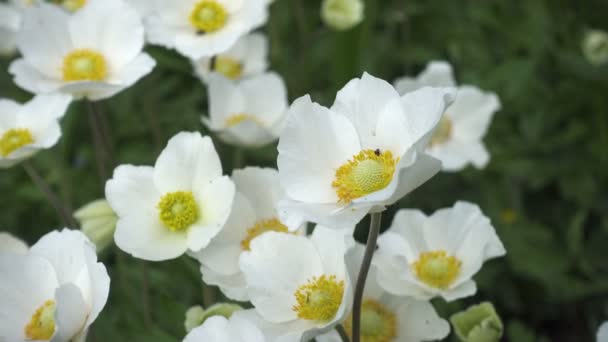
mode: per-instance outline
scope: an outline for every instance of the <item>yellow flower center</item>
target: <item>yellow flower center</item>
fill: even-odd
[[[253,227],[248,229],[246,237],[241,241],[241,249],[246,251],[250,251],[250,244],[253,239],[266,232],[273,231],[275,232],[288,233],[288,229],[280,220],[276,218],[266,220],[262,220],[256,223]]]
[[[259,125],[261,125],[261,124],[260,120],[256,117],[252,115],[243,113],[238,113],[240,114],[235,114],[230,116],[226,119],[225,126],[228,128],[235,126],[245,121],[251,121]]]
[[[219,30],[225,26],[228,18],[228,14],[225,8],[221,4],[214,0],[202,0],[196,4],[189,17],[190,23],[198,30],[203,33],[214,32]]]
[[[236,59],[230,57],[222,56],[217,56],[214,63],[214,71],[218,72],[222,74],[228,78],[235,80],[235,79],[239,79],[242,75],[243,71],[243,64]]]
[[[348,203],[354,199],[359,198],[382,189],[389,185],[392,180],[399,158],[393,158],[391,151],[369,150],[363,150],[342,166],[336,172],[335,179],[332,184],[339,198],[340,202]]]
[[[105,57],[99,53],[95,51],[87,49],[80,49],[78,50],[74,50],[65,57],[63,63],[63,80],[67,82],[72,81],[99,81],[104,80],[107,76],[107,65]]]
[[[294,294],[296,298],[297,304],[292,308],[297,314],[299,318],[308,320],[323,321],[329,321],[335,316],[341,304],[344,291],[344,281],[337,281],[335,275],[326,276],[322,275],[319,277],[314,277],[305,284],[299,287]]]
[[[412,264],[412,266],[419,280],[434,288],[447,289],[455,280],[460,272],[462,262],[453,256],[448,256],[446,252],[442,250],[438,250],[439,251],[425,252],[421,253],[418,260]]]
[[[30,321],[25,327],[24,330],[25,335],[28,340],[50,340],[55,331],[55,326],[54,315],[56,306],[54,300],[48,300],[34,312]]]
[[[6,157],[16,150],[20,148],[33,143],[34,139],[32,133],[27,129],[14,128],[7,131],[0,137],[0,154],[2,157]]]
[[[58,4],[63,7],[69,11],[74,12],[76,11],[86,4],[87,0],[53,0],[54,3]]]
[[[453,125],[451,120],[444,114],[437,127],[431,139],[431,146],[434,146],[443,144],[447,141],[452,137],[452,127]]]
[[[161,199],[157,206],[160,219],[169,230],[176,231],[181,231],[189,227],[199,219],[199,209],[192,192],[177,191],[179,192],[168,193],[161,197]]]
[[[361,309],[361,342],[389,342],[394,340],[397,336],[397,321],[395,313],[382,304],[372,299],[368,299],[363,302]],[[343,323],[345,329],[349,336],[352,336],[352,313]]]

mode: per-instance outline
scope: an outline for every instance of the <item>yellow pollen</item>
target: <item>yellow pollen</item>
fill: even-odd
[[[230,57],[222,56],[217,56],[214,65],[214,71],[218,72],[222,74],[228,78],[235,80],[241,78],[243,71],[243,64],[236,59]]]
[[[104,80],[107,76],[107,64],[104,56],[97,52],[87,49],[80,49],[78,50],[74,50],[65,57],[63,63],[63,80],[67,82],[74,81],[99,81]]]
[[[261,125],[261,121],[256,117],[252,115],[243,113],[238,113],[240,114],[235,114],[230,116],[226,119],[225,126],[228,128],[235,126],[245,121],[251,121],[259,125]]]
[[[246,251],[250,251],[250,244],[253,239],[266,232],[273,231],[275,232],[288,233],[288,229],[280,220],[276,218],[266,220],[258,221],[253,227],[248,229],[246,237],[241,241],[241,249]]]
[[[28,340],[50,340],[55,331],[55,326],[54,315],[56,306],[54,300],[48,300],[34,312],[30,321],[25,327],[24,330],[25,335]]]
[[[335,179],[332,183],[340,202],[349,203],[354,199],[362,197],[385,188],[392,181],[399,158],[393,158],[391,151],[369,150],[363,150],[342,166],[336,171]]]
[[[305,284],[299,287],[294,294],[296,298],[297,304],[292,308],[297,314],[300,319],[320,321],[328,321],[335,317],[341,304],[344,291],[344,281],[337,281],[335,275],[326,276],[322,275],[319,277],[314,277]]]
[[[444,144],[446,142],[452,137],[452,133],[453,125],[451,120],[444,114],[437,127],[432,137],[431,136],[431,141],[430,145],[433,146]]]
[[[197,3],[191,12],[189,19],[191,25],[201,32],[204,33],[214,32],[219,30],[225,26],[228,18],[228,14],[225,8],[221,4],[214,0],[202,0]]]
[[[32,133],[27,129],[22,129],[17,128],[6,131],[0,138],[0,154],[2,157],[6,157],[16,150],[25,146],[33,143],[34,139]]]
[[[177,191],[177,192],[168,193],[162,196],[160,201],[157,206],[160,219],[169,230],[174,231],[181,231],[186,229],[198,220],[199,216],[199,209],[192,192]]]
[[[53,0],[54,3],[58,4],[63,7],[69,11],[74,12],[76,11],[86,4],[87,0]]]
[[[455,280],[460,272],[462,262],[453,256],[448,256],[446,252],[442,250],[438,250],[439,251],[425,252],[421,253],[418,260],[411,264],[419,280],[434,288],[447,289]]]
[[[382,304],[372,299],[366,299],[363,303],[361,309],[361,342],[392,342],[397,336],[397,321],[395,313]],[[352,337],[352,313],[343,323],[345,329],[348,335]]]

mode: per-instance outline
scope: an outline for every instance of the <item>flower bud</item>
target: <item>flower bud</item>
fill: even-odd
[[[471,306],[466,310],[452,315],[450,319],[457,337],[463,342],[495,342],[499,341],[503,333],[503,324],[494,307],[491,302],[485,302],[478,305]]]
[[[185,321],[184,325],[187,332],[189,332],[193,329],[203,324],[206,319],[213,316],[222,316],[228,318],[236,311],[242,310],[243,308],[237,304],[225,303],[217,303],[205,310],[200,306],[194,306],[187,310],[186,315]]]
[[[337,30],[347,30],[359,24],[363,19],[364,3],[360,0],[324,0],[322,4],[321,16],[326,25]]]
[[[589,30],[586,34],[583,41],[582,47],[584,55],[589,62],[594,65],[599,65],[608,62],[608,33],[604,31],[598,30]]]
[[[98,252],[100,252],[112,243],[117,221],[117,217],[113,210],[105,199],[100,199],[90,203],[77,210],[74,214],[74,216],[80,223],[82,232],[94,243]]]

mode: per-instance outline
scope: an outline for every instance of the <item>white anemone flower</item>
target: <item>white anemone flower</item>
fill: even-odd
[[[16,237],[9,233],[5,232],[0,232],[0,253],[26,254],[29,249],[28,245],[22,240]]]
[[[248,301],[245,278],[239,267],[239,258],[242,252],[250,250],[250,243],[256,238],[265,233],[270,231],[288,233],[288,227],[283,224],[278,217],[276,206],[278,202],[284,195],[279,183],[278,172],[273,169],[253,167],[248,167],[241,170],[235,170],[231,176],[236,186],[237,194],[231,214],[224,228],[214,239],[210,246],[193,255],[201,264],[204,283],[218,285],[224,294],[231,299],[242,301]],[[304,233],[302,226],[297,233]]]
[[[401,97],[389,83],[365,73],[361,79],[354,79],[338,92],[333,106],[329,109],[312,102],[308,95],[295,101],[289,109],[287,123],[281,134],[278,147],[278,167],[282,185],[287,193],[287,199],[281,203],[281,214],[289,227],[304,221],[310,221],[336,228],[351,228],[369,212],[382,210],[425,182],[440,170],[440,162],[423,152],[447,105],[451,100],[450,89],[424,88]]]
[[[27,255],[7,254],[0,254],[0,331],[0,341],[27,341],[80,342],[85,340],[89,328],[106,304],[109,292],[110,281],[105,266],[98,262],[94,247],[81,232],[66,229],[60,232],[56,231],[47,234],[34,244]]]
[[[599,342],[608,342],[608,321],[605,321],[607,322],[602,323],[598,330],[597,334],[597,338],[596,341]]]
[[[270,341],[307,341],[316,336],[332,329],[343,320],[350,309],[352,295],[351,282],[345,263],[345,254],[354,243],[352,237],[343,231],[317,226],[310,238],[283,233],[269,232],[252,241],[250,245],[250,251],[241,253],[240,266],[247,280],[249,297],[255,309],[254,317],[250,317]]]
[[[17,85],[33,93],[50,93],[59,92],[72,94],[76,97],[85,97],[91,100],[98,100],[110,97],[132,85],[152,70],[156,62],[148,55],[142,52],[144,41],[144,28],[138,13],[128,4],[121,0],[88,0],[88,4],[72,15],[54,5],[44,4],[29,9],[25,12],[22,28],[17,35],[17,45],[23,57],[13,62],[9,69]]]
[[[403,209],[397,213],[389,230],[379,237],[377,254],[374,263],[378,268],[378,283],[387,291],[395,295],[408,296],[419,299],[428,299],[439,296],[449,301],[473,295],[476,291],[476,285],[472,278],[481,268],[483,263],[487,260],[505,255],[506,251],[489,220],[475,204],[459,201],[451,208],[440,209],[428,217],[419,210]]]
[[[106,198],[118,217],[114,239],[117,246],[135,257],[147,260],[158,261],[176,258],[188,251],[196,252],[208,245],[213,237],[222,229],[230,213],[235,193],[234,183],[226,176],[222,176],[222,169],[219,157],[210,138],[202,136],[198,133],[181,132],[170,139],[166,148],[161,152],[154,167],[144,166],[122,165],[115,169],[113,178],[106,183]]]
[[[214,71],[219,73],[230,79],[236,80],[260,74],[266,71],[268,67],[268,41],[265,35],[261,33],[252,33],[242,37],[228,50],[211,58],[207,56],[192,62],[196,75],[205,83],[209,74]]]
[[[236,312],[228,319],[222,316],[214,316],[206,319],[204,323],[190,331],[188,335],[184,338],[183,342],[265,342],[266,340],[263,334],[258,327],[248,320],[239,312]]]
[[[268,14],[268,5],[265,0],[150,0],[153,7],[152,13],[146,21],[148,40],[152,43],[175,49],[181,54],[195,60],[220,54],[228,50],[236,43],[238,39],[266,22]]]
[[[61,135],[61,129],[59,121],[65,113],[71,101],[71,95],[39,95],[23,105],[8,99],[0,99],[0,169],[10,167],[32,156],[40,150],[50,148],[57,143]]]
[[[0,55],[12,55],[16,50],[16,36],[21,24],[21,9],[12,3],[0,3]]]
[[[442,161],[443,171],[458,171],[463,169],[470,163],[480,170],[488,164],[490,156],[482,140],[487,132],[493,116],[496,111],[500,110],[501,106],[499,99],[495,93],[485,92],[474,86],[464,85],[458,87],[455,100],[447,109],[440,123],[431,140],[427,153]],[[456,87],[451,65],[445,62],[431,62],[423,72],[416,78],[405,77],[396,81],[395,86],[402,95],[426,86],[441,87]]]
[[[208,75],[209,109],[209,118],[203,117],[201,122],[225,142],[244,147],[258,147],[266,145],[278,139],[280,132],[284,125],[288,107],[287,90],[282,78],[274,72],[270,72],[239,81],[232,81],[216,73]]]

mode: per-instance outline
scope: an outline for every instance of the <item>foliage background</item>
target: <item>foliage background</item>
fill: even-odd
[[[401,75],[418,73],[429,60],[444,59],[454,64],[458,81],[497,92],[504,106],[494,119],[486,141],[493,158],[488,168],[482,171],[470,168],[458,174],[440,174],[399,203],[403,207],[415,207],[431,212],[461,199],[477,202],[491,218],[508,251],[507,257],[488,263],[476,278],[480,289],[475,297],[447,305],[440,300],[435,303],[444,317],[466,306],[484,300],[493,301],[506,324],[506,336],[509,341],[591,341],[599,324],[608,318],[608,78],[608,65],[593,67],[582,57],[580,45],[585,29],[592,27],[607,30],[608,1],[518,0],[508,1],[366,0],[366,20],[350,32],[338,33],[325,28],[319,19],[319,0],[276,0],[265,30],[271,42],[271,66],[286,79],[291,100],[308,93],[323,104],[330,105],[336,92],[348,80],[366,71],[390,81]],[[100,256],[113,280],[109,303],[94,326],[90,341],[178,341],[184,336],[183,319],[187,307],[202,302],[200,273],[195,263],[186,257],[164,263],[143,263],[111,247]],[[206,89],[193,75],[189,63],[175,53],[156,47],[146,48],[159,61],[155,71],[132,88],[101,104],[111,131],[114,163],[152,164],[169,137],[181,130],[204,130],[198,117],[206,111]],[[32,163],[69,204],[76,208],[103,195],[103,185],[96,171],[92,140],[83,103],[74,103],[63,122],[64,135],[58,147],[37,156]],[[0,172],[0,227],[34,243],[40,236],[62,224],[20,166]],[[6,58],[0,61],[0,96],[26,100],[31,96],[15,87],[6,71],[10,60]],[[247,165],[275,166],[276,151],[274,146],[245,153]],[[227,173],[232,169],[234,149],[215,140]],[[391,213],[384,216],[384,226],[390,224]],[[364,239],[365,221],[357,234]]]

